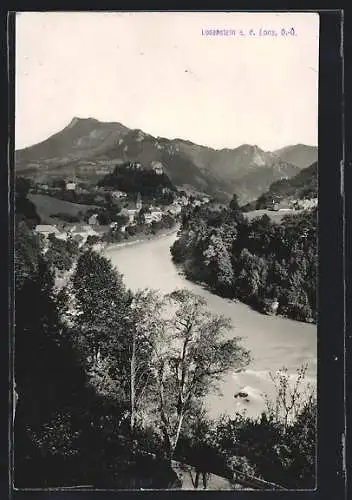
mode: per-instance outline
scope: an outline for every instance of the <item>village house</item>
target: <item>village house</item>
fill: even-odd
[[[77,184],[75,182],[69,181],[70,182],[66,182],[66,186],[65,186],[67,191],[75,191],[76,189]]]
[[[129,224],[133,224],[135,220],[135,217],[138,211],[139,210],[133,209],[128,209],[127,211],[129,219]]]
[[[125,198],[127,197],[127,193],[122,191],[116,190],[111,192],[111,196],[115,199],[120,199]]]
[[[129,163],[128,161],[127,167],[132,170],[141,170],[142,168],[142,166],[140,162],[138,161],[130,161]]]
[[[135,220],[135,216],[138,211],[135,209],[129,209],[123,208],[119,213],[118,215],[128,217],[128,224],[126,225],[130,225],[133,224]]]
[[[76,240],[83,244],[87,241],[88,236],[95,236],[99,234],[88,225],[86,224],[78,224],[73,226],[72,226],[69,231],[69,235]]]
[[[155,221],[156,222],[160,221],[162,219],[163,213],[162,211],[158,210],[154,210],[149,214],[151,218],[151,222]]]
[[[88,223],[90,226],[95,225],[99,225],[98,218],[98,214],[93,214],[89,217],[88,222]]]
[[[104,167],[100,166],[96,171],[95,173],[98,175],[106,175],[110,173],[110,168],[108,167]]]
[[[34,231],[39,234],[44,235],[42,236],[47,237],[51,234],[57,235],[61,232],[55,226],[51,225],[50,225],[41,224],[36,226]]]
[[[168,210],[171,214],[176,215],[180,214],[182,210],[182,208],[180,204],[178,203],[174,203],[168,207]]]

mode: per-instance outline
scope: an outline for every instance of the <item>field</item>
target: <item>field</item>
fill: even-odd
[[[54,214],[63,213],[74,216],[77,216],[78,213],[87,211],[88,209],[97,208],[97,207],[93,205],[89,205],[77,204],[61,200],[47,195],[35,194],[29,194],[28,196],[29,200],[33,202],[36,206],[37,212],[41,219],[43,223],[52,223],[56,220],[50,216]]]

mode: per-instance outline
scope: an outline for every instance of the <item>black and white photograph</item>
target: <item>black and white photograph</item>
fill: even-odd
[[[308,12],[51,12],[17,12],[15,18],[14,244],[13,427],[13,487],[17,489],[122,490],[312,490],[316,489],[317,452],[317,374],[318,318],[317,283],[319,13]]]

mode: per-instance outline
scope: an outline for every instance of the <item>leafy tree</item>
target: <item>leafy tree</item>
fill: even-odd
[[[109,352],[109,338],[114,343],[123,333],[118,334],[117,327],[123,325],[122,319],[125,315],[128,304],[129,295],[122,281],[122,277],[113,267],[110,261],[92,249],[88,249],[81,254],[78,260],[76,268],[71,280],[71,290],[73,310],[73,324],[77,326],[80,333],[80,342],[86,357],[93,358],[97,355],[99,349],[103,350],[102,355]]]
[[[15,180],[15,190],[16,196],[24,198],[26,198],[28,194],[31,187],[31,183],[29,179],[24,177],[18,176],[17,176]]]
[[[137,234],[138,230],[136,225],[129,225],[131,226],[127,226],[126,231],[129,236],[135,236]]]
[[[317,436],[316,432],[317,428],[316,422],[317,410],[317,403],[313,394],[306,401],[304,405],[299,411],[293,424],[289,428],[285,436],[287,445],[289,448],[289,458],[288,479],[291,488],[301,488],[312,489],[315,487],[316,467],[316,446]]]
[[[62,178],[54,178],[52,181],[52,187],[56,188],[65,189],[66,185],[66,183],[64,179]]]
[[[98,212],[98,216],[97,219],[100,225],[107,225],[111,223],[111,218],[109,214],[106,210]]]
[[[79,253],[79,243],[69,236],[66,240],[58,239],[54,234],[50,234],[48,238],[48,245],[47,250],[45,255],[48,262],[52,265],[55,270],[62,271],[69,271],[72,267]]]
[[[16,234],[16,270],[15,361],[15,378],[18,397],[15,416],[15,482],[17,487],[42,486],[43,470],[50,475],[54,469],[46,469],[45,461],[54,455],[63,460],[73,453],[74,447],[71,442],[74,438],[76,430],[66,424],[74,412],[72,408],[76,405],[79,409],[84,392],[85,379],[83,370],[80,368],[77,357],[60,316],[60,307],[54,287],[54,276],[42,253],[36,237],[21,224]],[[56,422],[57,428],[53,430],[49,422]],[[59,425],[60,415],[66,415]],[[56,462],[56,469],[64,464]]]
[[[41,245],[39,237],[32,232],[24,221],[17,223],[15,229],[15,250],[14,255],[15,277],[16,288],[21,289],[26,281],[37,272],[38,268],[41,249]]]
[[[17,177],[15,183],[15,215],[16,223],[23,221],[27,224],[28,227],[32,228],[41,222],[41,220],[36,210],[36,206],[28,199],[28,195],[31,184],[27,178]]]
[[[208,246],[204,252],[204,263],[208,271],[209,281],[214,283],[214,288],[221,291],[224,294],[228,294],[233,282],[233,272],[231,258],[222,238],[220,234],[215,233],[210,236],[210,238]]]

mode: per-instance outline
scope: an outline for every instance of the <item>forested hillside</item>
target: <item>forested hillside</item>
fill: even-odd
[[[248,221],[239,210],[235,197],[229,207],[220,211],[213,211],[207,207],[201,207],[184,213],[182,226],[178,238],[171,249],[175,263],[181,264],[188,278],[205,283],[214,291],[220,295],[238,299],[251,305],[260,311],[269,312],[277,306],[277,313],[301,321],[316,321],[317,307],[316,297],[317,287],[317,214],[316,210],[286,216],[277,224],[266,215]]]
[[[111,174],[106,175],[99,181],[98,185],[112,187],[128,193],[139,193],[143,196],[156,196],[162,193],[163,187],[172,190],[177,190],[174,186],[167,175],[163,173],[157,175],[152,169],[140,168],[134,168],[133,163],[127,162],[123,164],[116,166]]]
[[[247,204],[244,208],[246,211],[265,208],[271,206],[273,200],[286,203],[292,200],[297,200],[317,198],[318,196],[318,163],[315,163],[302,170],[296,175],[289,179],[282,179],[272,183],[268,191],[261,195],[257,200]]]

